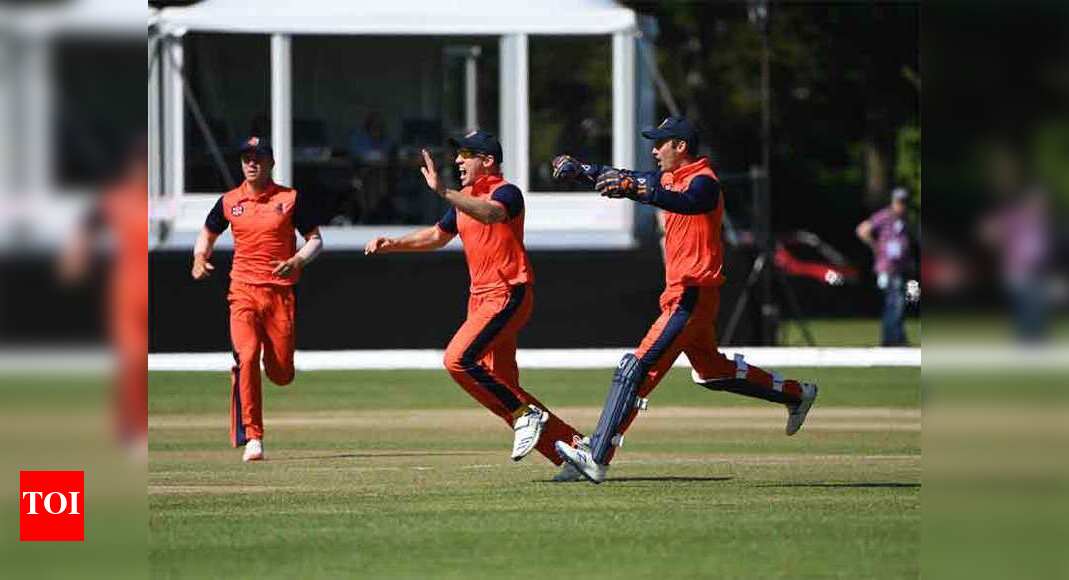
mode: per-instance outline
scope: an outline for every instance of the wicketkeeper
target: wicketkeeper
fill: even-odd
[[[786,405],[788,412],[786,435],[792,435],[800,429],[817,395],[817,385],[784,378],[747,364],[740,355],[731,361],[718,351],[716,332],[720,287],[724,283],[721,227],[724,204],[718,180],[707,158],[696,156],[700,133],[683,117],[669,117],[656,128],[641,133],[655,142],[652,153],[661,171],[640,172],[581,162],[565,154],[553,159],[554,178],[589,182],[606,198],[624,198],[663,209],[666,286],[660,300],[661,314],[633,354],[626,354],[618,365],[601,415],[589,444],[556,443],[559,455],[594,484],[603,481],[613,454],[640,408],[645,408],[646,399],[665,375],[681,352],[686,354],[692,366],[693,382],[712,390],[725,391]]]

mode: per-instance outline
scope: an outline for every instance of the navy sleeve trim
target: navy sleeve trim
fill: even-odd
[[[498,188],[491,196],[491,199],[500,203],[506,208],[509,219],[514,218],[520,214],[524,208],[524,202],[522,194],[517,186],[510,184]]]
[[[322,224],[321,213],[314,203],[304,195],[298,192],[295,197],[293,217],[293,222],[294,226],[301,235],[306,238],[317,227]]]
[[[674,213],[687,214],[697,214],[706,213],[715,209],[719,201],[721,191],[719,182],[709,176],[701,175],[692,179],[686,190],[679,192],[670,191],[664,188],[657,182],[651,183],[648,196],[645,202]]]
[[[457,223],[457,212],[455,207],[451,207],[437,223],[437,226],[447,233],[454,234],[458,234]]]
[[[229,223],[225,216],[223,205],[223,198],[220,197],[209,213],[205,221],[205,227],[210,231],[216,234],[221,234],[229,227]]]

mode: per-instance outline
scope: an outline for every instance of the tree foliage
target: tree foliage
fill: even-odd
[[[852,245],[853,225],[886,200],[887,191],[899,181],[920,197],[920,96],[918,44],[919,5],[907,3],[809,4],[773,3],[769,12],[772,118],[772,184],[774,227],[779,230],[805,228]],[[746,2],[623,2],[634,9],[657,20],[657,64],[685,114],[700,121],[711,155],[720,172],[739,173],[761,162],[761,106],[760,73],[763,35]],[[873,170],[884,172],[879,191],[869,191]],[[659,113],[668,113],[662,103]]]

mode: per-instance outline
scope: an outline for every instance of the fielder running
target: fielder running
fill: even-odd
[[[626,354],[618,365],[599,422],[588,444],[569,445],[563,442],[555,445],[560,456],[591,482],[602,483],[615,450],[640,408],[645,408],[646,399],[683,352],[692,364],[694,382],[711,390],[721,390],[783,404],[788,408],[787,435],[797,433],[817,395],[817,385],[789,380],[747,364],[741,355],[729,360],[717,350],[716,325],[719,303],[719,288],[723,282],[723,251],[720,234],[724,206],[718,180],[707,158],[696,156],[699,140],[697,129],[683,117],[670,117],[655,129],[643,131],[642,135],[655,142],[652,153],[661,171],[639,172],[584,163],[564,154],[553,160],[554,178],[588,180],[604,197],[629,199],[663,209],[666,287],[660,299],[661,314],[633,354]]]
[[[234,252],[228,300],[230,329],[235,363],[231,372],[231,413],[230,436],[233,447],[244,446],[243,461],[264,460],[261,379],[261,350],[264,370],[272,382],[283,387],[294,379],[294,325],[295,303],[293,288],[304,266],[314,259],[322,247],[322,239],[313,213],[295,189],[275,184],[270,176],[274,163],[272,149],[256,137],[251,137],[241,147],[241,161],[245,180],[240,186],[221,196],[209,214],[194,247],[193,278],[199,280],[209,277],[215,268],[209,261],[216,239],[229,227],[233,230]],[[298,251],[294,229],[300,232],[305,242]]]
[[[116,242],[109,263],[108,299],[105,309],[108,315],[110,342],[116,358],[116,391],[114,400],[119,438],[136,460],[147,459],[147,351],[149,327],[148,314],[148,232],[145,226],[149,208],[146,187],[146,151],[143,139],[139,138],[129,155],[121,175],[96,202],[85,220],[74,229],[61,254],[60,273],[66,282],[75,282],[87,279],[91,265],[95,240],[107,231]]]
[[[456,162],[462,187],[460,191],[447,189],[427,151],[423,151],[425,166],[421,169],[428,186],[453,205],[435,225],[398,238],[377,237],[366,245],[365,254],[429,251],[443,247],[458,234],[461,238],[471,281],[467,318],[445,349],[444,365],[455,381],[476,400],[513,428],[514,438],[511,458],[518,461],[535,449],[556,465],[562,464],[554,449],[554,442],[579,442],[581,435],[520,386],[516,360],[517,334],[527,323],[533,307],[533,273],[524,245],[524,201],[520,189],[504,180],[500,172],[502,149],[496,138],[484,132],[473,131],[460,140],[449,140],[457,150]]]

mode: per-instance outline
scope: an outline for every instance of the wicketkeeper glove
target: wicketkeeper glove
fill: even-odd
[[[595,189],[600,192],[602,196],[613,198],[627,198],[640,201],[638,184],[632,172],[627,170],[609,169],[600,174],[595,184]]]
[[[563,180],[582,180],[594,185],[598,176],[597,171],[605,171],[601,166],[585,163],[575,158],[568,155],[559,155],[552,161],[553,173],[554,179]]]
[[[553,178],[557,180],[573,180],[578,178],[581,174],[581,165],[579,161],[568,155],[559,155],[553,159],[552,163],[553,171]]]

